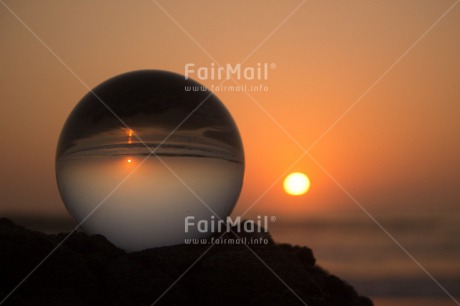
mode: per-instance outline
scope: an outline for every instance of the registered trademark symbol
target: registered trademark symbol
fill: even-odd
[[[271,222],[275,222],[276,220],[276,216],[271,216],[270,218]]]
[[[276,69],[277,67],[278,66],[274,63],[271,63],[270,66],[271,69]]]

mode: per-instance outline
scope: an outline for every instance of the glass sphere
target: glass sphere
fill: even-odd
[[[211,231],[204,231],[196,226],[199,221],[210,222],[226,218],[231,212],[240,194],[244,172],[244,152],[237,126],[228,111],[216,96],[200,84],[179,74],[155,70],[145,70],[126,73],[107,80],[88,93],[76,106],[67,119],[60,136],[56,156],[56,175],[60,195],[68,211],[87,234],[101,234],[118,246],[128,251],[135,251],[153,247],[181,244],[190,238],[204,238],[211,235]],[[184,220],[188,217],[188,227]]]

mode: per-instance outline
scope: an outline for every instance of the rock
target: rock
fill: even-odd
[[[181,245],[155,248],[129,254],[113,245],[101,235],[90,236],[78,231],[57,247],[67,234],[48,235],[23,228],[6,219],[0,219],[0,302],[50,253],[55,250],[6,300],[4,305],[150,305],[157,301],[157,305],[297,305],[320,306],[373,305],[371,300],[361,296],[348,284],[317,266],[311,249],[284,244],[276,245],[267,232],[263,237],[269,244],[254,245],[234,244]],[[240,237],[252,238],[250,233],[244,233]],[[230,232],[227,237],[236,238]]]

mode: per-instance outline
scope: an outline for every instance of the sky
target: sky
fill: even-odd
[[[195,68],[230,64],[251,67],[267,63],[267,79],[226,81],[223,85],[262,87],[263,91],[256,92],[214,91],[230,112],[239,128],[245,150],[246,168],[242,193],[233,214],[254,218],[258,215],[273,215],[286,220],[338,214],[363,214],[361,206],[374,215],[438,213],[458,214],[460,199],[460,39],[460,4],[452,8],[454,0],[361,1],[189,1],[138,1],[134,3],[123,1],[15,1],[1,0],[0,5],[0,138],[2,143],[0,157],[0,216],[27,214],[42,216],[68,216],[57,189],[54,166],[57,142],[65,120],[78,102],[91,88],[116,75],[129,71],[144,69],[159,69],[184,74],[186,65],[193,64]],[[289,196],[282,190],[282,180],[288,172],[302,171],[311,178],[311,190],[303,196]],[[222,80],[200,79],[195,72],[189,76],[211,89],[221,84]]]

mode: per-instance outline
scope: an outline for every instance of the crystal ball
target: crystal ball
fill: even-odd
[[[244,153],[239,131],[232,117],[221,101],[203,85],[176,73],[156,70],[143,70],[122,74],[103,82],[83,97],[70,114],[61,132],[56,153],[56,175],[59,191],[64,204],[71,215],[84,231],[90,234],[101,234],[116,245],[130,252],[155,247],[182,244],[188,239],[205,238],[213,234],[192,225],[226,218],[234,208],[242,187],[244,172]]]

